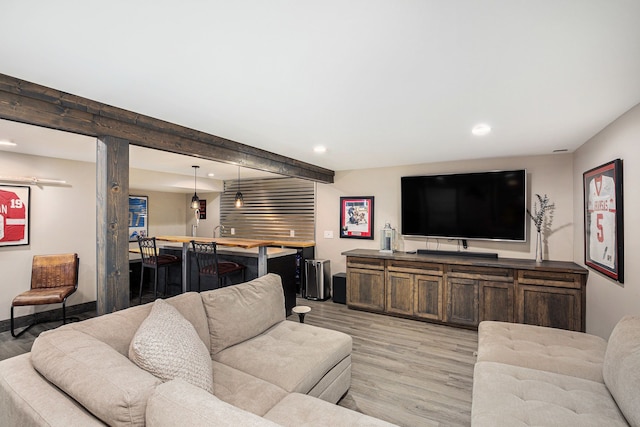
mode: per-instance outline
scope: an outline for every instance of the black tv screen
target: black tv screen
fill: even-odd
[[[408,236],[422,236],[439,238],[497,240],[526,242],[526,170],[521,170],[455,174],[401,177],[401,234]]]

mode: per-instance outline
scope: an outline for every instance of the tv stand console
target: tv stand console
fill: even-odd
[[[458,251],[454,255],[440,253],[434,254],[382,253],[376,250],[356,249],[342,253],[347,257],[347,305],[351,308],[451,325],[474,328],[483,320],[494,320],[546,326],[584,332],[585,325],[586,287],[588,271],[573,262],[549,261],[537,263],[533,260],[489,257],[462,256]]]

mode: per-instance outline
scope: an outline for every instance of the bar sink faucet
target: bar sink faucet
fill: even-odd
[[[216,230],[220,229],[220,232],[221,234],[223,229],[224,231],[224,227],[221,223],[220,225],[216,226],[213,231],[213,238],[217,237],[216,236]]]

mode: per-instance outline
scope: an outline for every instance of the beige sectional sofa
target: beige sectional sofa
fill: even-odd
[[[608,341],[594,335],[537,326],[489,321],[481,322],[478,331],[478,356],[474,371],[472,410],[472,427],[525,426],[640,426],[640,317],[626,316],[616,325]]]
[[[94,425],[135,426],[219,426],[314,426],[386,426],[390,424],[334,404],[350,389],[352,338],[342,333],[286,320],[280,276],[269,274],[243,284],[201,293],[190,293],[71,324],[43,333],[36,339],[30,353],[0,362],[0,426],[90,426]]]

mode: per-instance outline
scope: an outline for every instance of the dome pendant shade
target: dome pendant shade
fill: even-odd
[[[200,201],[197,195],[197,189],[196,180],[197,170],[200,166],[195,165],[191,167],[195,168],[194,169],[194,194],[192,197],[190,207],[193,209],[199,209],[200,205]]]

